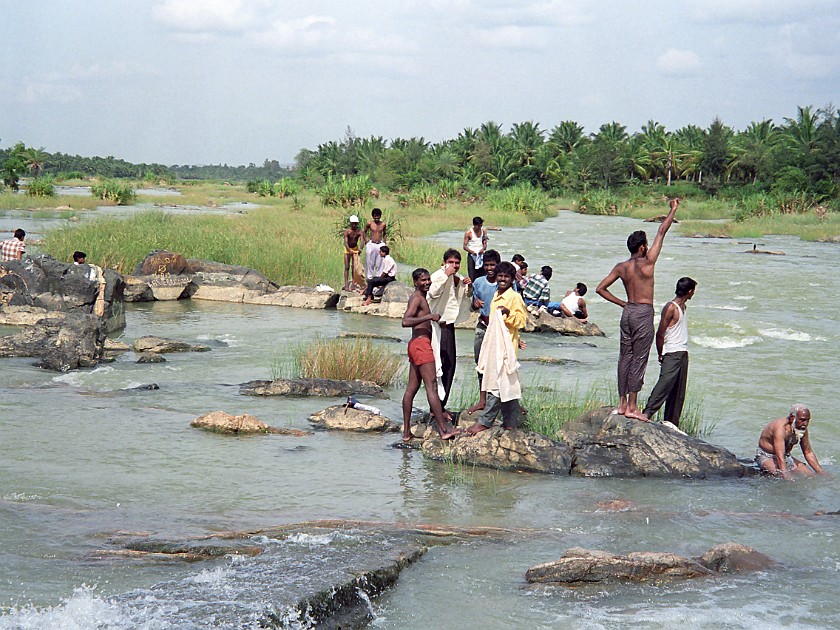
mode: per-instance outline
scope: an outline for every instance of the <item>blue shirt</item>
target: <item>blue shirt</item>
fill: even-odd
[[[490,283],[485,276],[481,276],[473,282],[473,299],[483,300],[484,304],[480,310],[480,314],[486,317],[490,316],[490,306],[497,289],[497,282]]]

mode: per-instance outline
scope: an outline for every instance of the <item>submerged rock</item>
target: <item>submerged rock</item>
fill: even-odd
[[[609,477],[639,477],[644,476],[705,478],[713,476],[745,476],[744,467],[732,452],[699,439],[676,432],[656,423],[646,423],[613,414],[610,407],[603,407],[586,413],[565,425],[561,431],[565,440],[574,450],[571,473],[575,475]]]
[[[155,363],[159,363],[166,362],[166,358],[157,352],[142,352],[138,358],[136,362],[140,364]]]
[[[203,415],[193,420],[189,426],[217,433],[237,435],[258,434],[275,434],[301,437],[311,435],[311,432],[296,429],[272,427],[249,414],[233,415],[220,411],[215,411]]]
[[[244,395],[265,396],[305,396],[328,397],[343,397],[353,395],[372,396],[382,398],[387,398],[387,396],[379,385],[369,381],[346,381],[327,379],[314,379],[300,378],[296,379],[257,380],[240,384],[240,393]]]
[[[524,332],[537,332],[546,333],[551,332],[563,335],[574,336],[605,336],[602,330],[596,325],[592,323],[583,323],[574,318],[566,317],[556,317],[545,312],[538,318],[529,313]]]
[[[137,339],[134,343],[134,350],[139,353],[154,353],[159,354],[164,353],[187,352],[203,352],[211,350],[208,346],[196,344],[192,344],[178,340],[153,336],[145,336]]]
[[[666,580],[689,579],[731,573],[742,573],[764,570],[776,564],[774,560],[752,548],[735,543],[728,543],[712,547],[697,559],[666,552],[635,552],[624,555],[618,555],[603,551],[574,548],[568,549],[558,560],[531,567],[526,573],[526,580],[531,583],[552,583],[573,584],[599,582]]]
[[[401,424],[398,424],[385,416],[367,411],[363,411],[342,405],[335,405],[310,415],[309,422],[316,426],[331,430],[340,430],[358,432],[394,432],[401,430]]]

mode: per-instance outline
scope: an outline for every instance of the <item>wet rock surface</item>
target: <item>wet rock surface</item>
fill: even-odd
[[[197,344],[193,344],[183,341],[174,339],[151,336],[144,336],[135,340],[133,347],[135,351],[142,354],[147,353],[160,354],[165,353],[188,352],[203,352],[211,350],[208,346]]]
[[[341,405],[335,405],[310,415],[309,420],[314,426],[330,430],[339,430],[357,432],[395,432],[401,430],[401,422],[398,423],[383,415],[355,409]]]
[[[190,423],[191,427],[222,434],[233,435],[272,434],[294,436],[301,437],[311,435],[311,432],[296,429],[272,427],[255,417],[248,414],[234,415],[221,411],[215,411],[203,415],[195,419]]]
[[[529,313],[524,332],[555,333],[570,336],[605,336],[602,330],[596,325],[592,323],[583,323],[574,318],[566,317],[556,317],[550,314],[546,313],[541,314],[538,318]]]
[[[633,581],[671,581],[713,576],[725,573],[740,573],[763,570],[775,564],[771,558],[751,548],[735,543],[727,543],[712,548],[699,558],[691,558],[668,552],[635,552],[624,555],[613,554],[605,551],[576,548],[568,549],[558,560],[531,567],[526,573],[526,580],[530,583],[555,583],[571,585],[586,583]]]
[[[567,423],[562,430],[563,438],[574,450],[571,474],[595,477],[682,477],[695,478],[744,476],[746,470],[734,454],[727,450],[699,439],[676,432],[656,423],[646,423],[611,414],[611,408],[603,407],[587,413]]]
[[[0,357],[29,357],[38,358],[37,366],[60,372],[81,368],[94,367],[102,356],[105,337],[104,323],[101,318],[91,315],[79,315],[69,318],[46,318],[41,320],[34,326],[25,328],[17,333],[0,338]]]
[[[344,381],[328,379],[311,379],[301,378],[297,379],[257,380],[240,384],[240,393],[244,395],[265,396],[305,396],[328,397],[341,397],[354,395],[371,396],[382,398],[387,398],[387,396],[379,385],[369,381]]]

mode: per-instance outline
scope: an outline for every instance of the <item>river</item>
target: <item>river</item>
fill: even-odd
[[[509,473],[425,461],[420,454],[391,449],[397,437],[318,432],[310,437],[227,438],[189,428],[192,418],[213,410],[252,414],[273,425],[308,428],[307,415],[338,400],[240,397],[237,384],[269,376],[272,366],[301,340],[342,331],[368,331],[408,338],[397,321],[334,312],[186,301],[127,305],[125,341],[152,333],[212,345],[208,353],[167,355],[167,363],[138,365],[132,353],[96,368],[61,375],[35,369],[30,359],[3,359],[0,384],[0,628],[145,628],[214,626],[205,618],[189,615],[190,601],[176,615],[153,595],[168,585],[201,584],[223,599],[231,596],[235,573],[248,572],[248,561],[220,560],[198,565],[89,560],[86,553],[101,547],[108,532],[128,531],[175,537],[317,519],[336,518],[533,528],[549,532],[502,543],[476,542],[436,547],[402,573],[397,586],[374,602],[376,628],[624,627],[628,625],[750,628],[771,625],[837,628],[840,624],[836,587],[840,570],[840,516],[814,516],[814,512],[840,510],[838,478],[786,482],[768,479],[715,480],[585,479]],[[672,295],[676,278],[690,274],[699,284],[688,310],[691,364],[688,386],[717,425],[708,439],[748,459],[754,454],[758,434],[768,420],[786,415],[793,402],[810,406],[812,443],[824,467],[837,476],[840,430],[834,412],[840,342],[836,298],[840,290],[836,245],[807,243],[784,236],[759,239],[762,249],[785,251],[784,257],[746,254],[752,246],[731,240],[686,238],[668,235],[656,272],[656,310]],[[555,268],[552,289],[556,296],[583,280],[592,320],[608,333],[602,340],[529,335],[523,357],[548,354],[581,362],[563,367],[523,363],[523,381],[575,388],[613,380],[620,309],[594,296],[594,286],[626,253],[625,236],[642,226],[652,238],[657,226],[621,218],[588,217],[565,212],[532,227],[491,232],[492,245],[506,257],[523,252],[534,271],[545,263]],[[780,561],[780,568],[756,574],[668,585],[596,586],[570,589],[525,586],[527,567],[556,558],[573,545],[619,552],[655,550],[695,555],[728,540],[750,545]],[[456,387],[472,378],[471,331],[458,331],[459,363]],[[393,389],[390,401],[376,402],[388,416],[399,419],[400,388]],[[327,541],[310,541],[299,553],[316,557]],[[436,236],[442,244],[460,245],[460,231]],[[643,399],[657,377],[655,357],[650,362]],[[157,391],[129,391],[129,387],[158,382]],[[605,506],[616,499],[627,503],[618,511]],[[248,603],[257,612],[263,601]]]

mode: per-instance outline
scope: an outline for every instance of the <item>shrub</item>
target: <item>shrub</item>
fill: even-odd
[[[328,176],[323,186],[315,191],[321,198],[323,206],[358,207],[364,207],[367,203],[370,193],[373,188],[371,180],[368,176],[361,176],[351,177],[343,176],[339,179]]]
[[[301,378],[322,378],[344,380],[364,380],[374,382],[381,386],[391,385],[399,378],[404,364],[402,358],[380,345],[375,345],[368,339],[345,340],[317,338],[308,344],[300,346],[294,351],[294,361]]]
[[[125,183],[115,180],[106,180],[91,186],[91,192],[93,196],[104,201],[110,201],[120,205],[128,205],[136,199],[136,194],[129,183]]]
[[[487,202],[492,210],[513,213],[533,215],[546,215],[548,211],[549,199],[545,192],[534,188],[529,184],[518,184],[514,187],[491,191],[487,196]]]
[[[784,193],[779,192],[775,193],[758,193],[745,197],[738,202],[734,220],[740,222],[752,217],[761,217],[778,215],[801,214],[809,212],[817,205],[815,199],[803,192],[796,192]]]
[[[25,189],[28,195],[38,197],[46,197],[55,195],[55,191],[52,178],[47,176],[30,179]]]
[[[613,216],[618,214],[619,210],[619,201],[616,195],[609,191],[597,190],[591,190],[581,195],[577,203],[577,212],[584,214],[597,215],[608,215]]]

